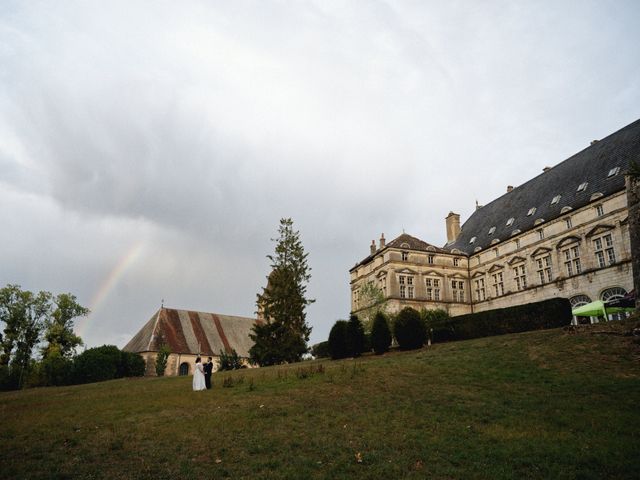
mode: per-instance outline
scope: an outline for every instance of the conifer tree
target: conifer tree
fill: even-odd
[[[258,314],[265,324],[253,326],[253,333],[249,335],[255,343],[250,352],[252,361],[261,365],[267,365],[299,361],[304,353],[308,352],[307,343],[312,329],[306,322],[305,307],[315,301],[306,297],[307,284],[310,279],[310,268],[307,263],[307,257],[298,232],[293,230],[293,221],[289,218],[282,218],[280,222],[278,239],[271,239],[276,242],[275,253],[266,257],[271,261],[271,270],[267,285],[257,297]]]

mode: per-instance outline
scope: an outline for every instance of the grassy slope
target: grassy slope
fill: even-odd
[[[146,378],[80,386],[40,389],[0,394],[0,478],[338,478],[637,478],[640,416],[640,379],[639,346],[629,337],[587,333],[571,335],[555,330],[437,345],[429,349],[339,362],[327,361],[214,375],[214,391],[191,392],[191,378]],[[234,386],[222,389],[223,379],[232,377]]]

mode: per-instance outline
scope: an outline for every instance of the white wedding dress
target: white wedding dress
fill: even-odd
[[[205,390],[206,388],[204,373],[204,369],[202,363],[196,363],[195,366],[193,378],[193,390],[198,391]]]

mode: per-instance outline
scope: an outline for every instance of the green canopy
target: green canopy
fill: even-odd
[[[572,310],[572,314],[575,316],[585,316],[589,317],[606,316],[606,312],[604,302],[599,300],[577,307]]]
[[[575,316],[583,316],[590,317],[605,316],[609,314],[615,313],[626,312],[634,311],[634,308],[619,307],[607,307],[603,301],[599,300],[577,307],[572,310],[572,314]]]

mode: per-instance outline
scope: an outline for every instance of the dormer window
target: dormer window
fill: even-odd
[[[476,238],[475,236],[471,238],[469,242],[471,244],[475,243],[477,236]]]
[[[584,182],[580,184],[577,189],[577,192],[585,191],[588,185],[588,182]]]
[[[559,203],[560,199],[561,199],[561,195],[558,195],[554,197],[551,202],[552,205]]]
[[[533,208],[530,208],[527,214],[527,216],[531,216],[532,215],[536,212],[536,207],[531,207]]]
[[[506,223],[506,226],[511,226],[514,222],[515,219],[512,216],[511,219],[510,217]]]
[[[497,227],[493,226],[489,229],[488,234],[489,235],[493,235],[496,229],[496,228]]]
[[[614,176],[618,174],[620,170],[620,167],[614,167],[609,171],[607,176],[610,177]]]

